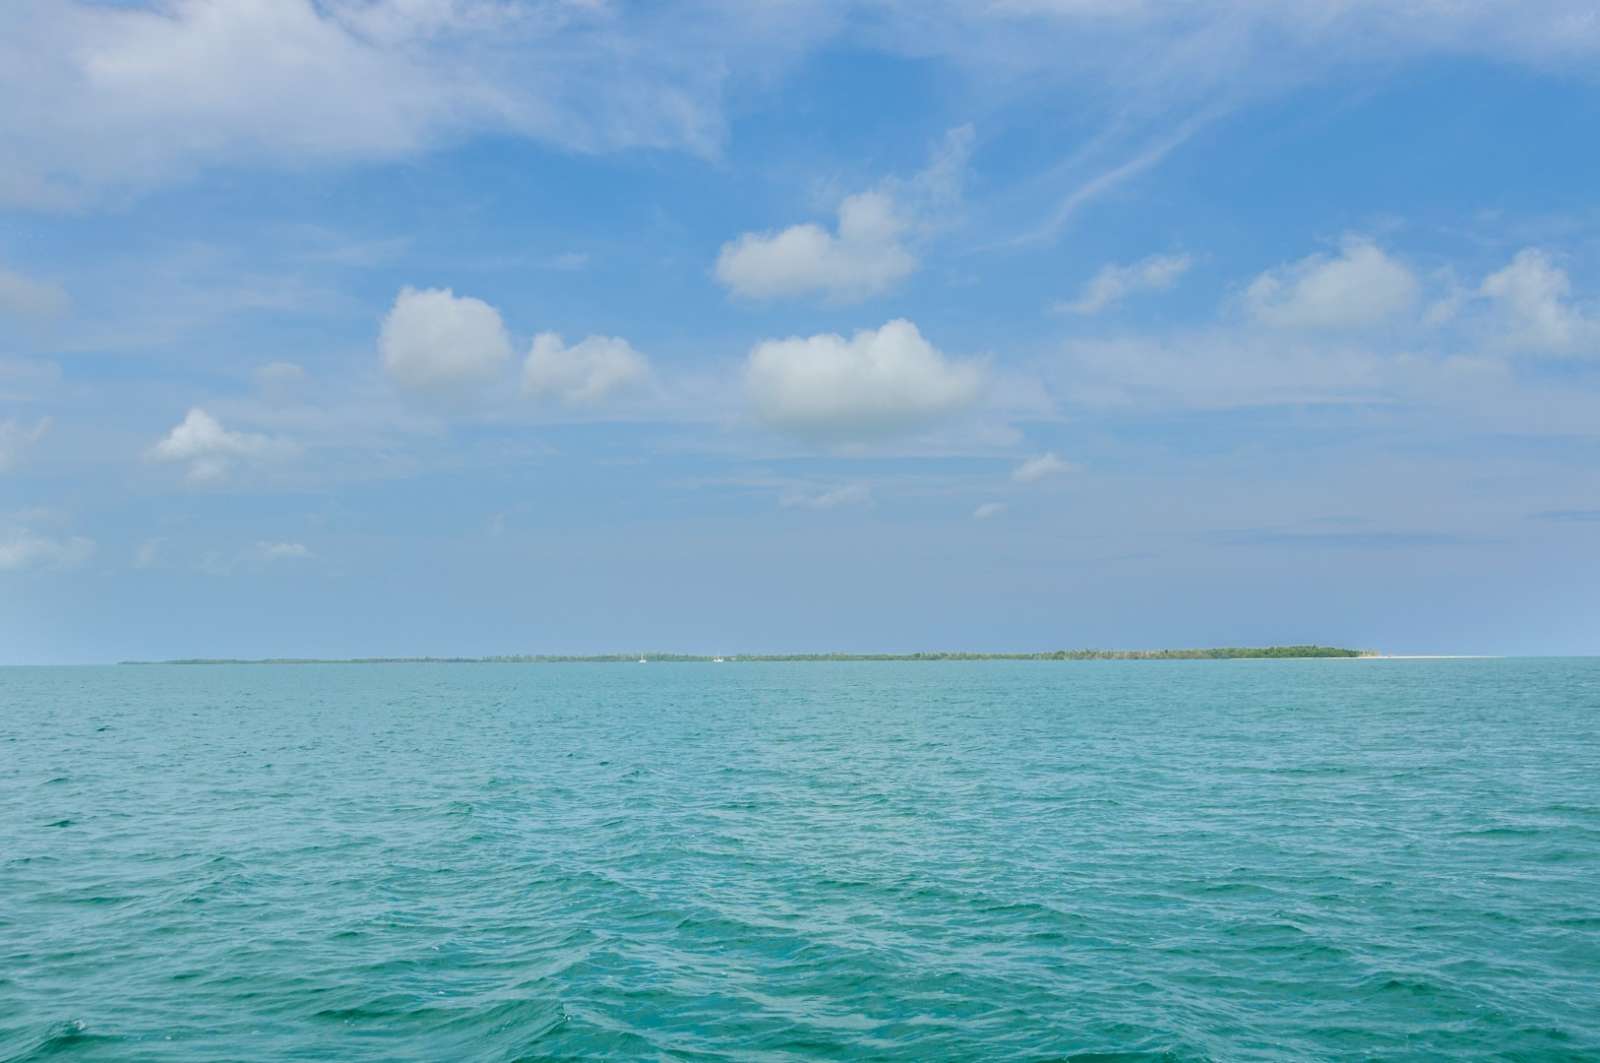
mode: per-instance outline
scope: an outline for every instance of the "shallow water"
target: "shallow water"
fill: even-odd
[[[1600,660],[789,664],[244,666],[0,669],[0,1059],[1034,1059],[1600,1058]]]

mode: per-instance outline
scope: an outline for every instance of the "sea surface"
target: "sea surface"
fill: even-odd
[[[193,666],[0,669],[0,1060],[1037,1060],[1600,1059],[1600,659],[1094,662]]]

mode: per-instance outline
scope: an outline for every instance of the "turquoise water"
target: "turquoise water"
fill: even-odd
[[[866,1059],[1600,1059],[1600,660],[203,667],[0,669],[0,1060]]]

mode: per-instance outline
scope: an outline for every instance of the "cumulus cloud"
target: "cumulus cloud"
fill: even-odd
[[[46,319],[62,316],[69,310],[70,302],[67,292],[57,284],[35,280],[0,265],[0,315],[29,319]]]
[[[907,242],[960,200],[974,137],[971,125],[949,130],[925,169],[908,180],[885,180],[877,188],[845,197],[838,206],[834,231],[807,222],[778,231],[745,233],[722,246],[714,269],[717,277],[734,295],[754,299],[817,295],[838,303],[854,302],[886,292],[918,268],[919,261]]]
[[[590,336],[568,347],[559,335],[547,331],[536,336],[524,365],[522,382],[524,393],[536,397],[552,397],[573,405],[593,404],[640,384],[649,377],[648,361],[624,339],[598,335]]]
[[[820,440],[840,442],[866,440],[917,430],[974,405],[986,385],[986,369],[978,362],[950,359],[933,347],[910,321],[898,319],[876,329],[859,330],[850,339],[830,333],[761,342],[750,352],[745,371],[746,389],[760,419],[775,429]]]
[[[497,309],[482,300],[465,296],[457,297],[451,289],[416,289],[404,287],[380,327],[379,348],[386,371],[397,384],[416,393],[458,394],[488,382],[502,370],[511,357],[511,342]]]
[[[830,232],[815,224],[801,224],[776,232],[746,233],[722,247],[716,265],[716,277],[736,295],[758,299],[819,293],[840,302],[856,301],[886,291],[917,268],[917,259],[902,243],[906,225],[890,196],[880,192],[867,192],[848,197],[839,205],[836,231]]]
[[[25,451],[29,449],[49,431],[53,421],[48,417],[42,417],[29,426],[14,418],[0,421],[0,472],[7,472],[17,467]]]
[[[1345,239],[1339,256],[1312,255],[1293,264],[1263,273],[1245,291],[1245,305],[1257,320],[1276,327],[1302,329],[1358,329],[1379,325],[1412,310],[1418,298],[1420,286],[1410,269],[1394,259],[1369,240],[1355,237]]]
[[[228,430],[215,418],[197,406],[190,409],[183,420],[149,450],[147,456],[152,460],[187,464],[187,478],[196,483],[214,483],[224,480],[238,464],[261,462],[292,456],[299,448],[290,441],[265,435]]]
[[[1078,315],[1094,315],[1135,293],[1146,291],[1161,291],[1169,289],[1192,267],[1193,259],[1189,254],[1155,255],[1127,265],[1109,264],[1101,268],[1085,286],[1076,299],[1057,304],[1057,310]]]
[[[1506,267],[1488,276],[1480,286],[1480,294],[1494,303],[1500,311],[1505,327],[1502,339],[1507,346],[1541,352],[1600,354],[1600,322],[1588,316],[1570,303],[1571,285],[1567,274],[1542,250],[1530,248],[1520,251]]]
[[[801,508],[819,510],[828,510],[853,505],[862,505],[871,502],[871,490],[866,484],[853,484],[822,490],[792,490],[784,493],[780,498],[780,504],[786,508]]]
[[[0,534],[0,571],[15,571],[39,568],[70,568],[82,564],[93,554],[95,546],[93,540],[82,536],[55,538],[40,535],[25,529]]]
[[[1006,507],[1003,503],[989,502],[978,505],[972,514],[973,518],[979,520],[988,520],[1005,513]]]
[[[1013,470],[1012,479],[1020,483],[1033,483],[1051,477],[1074,471],[1076,466],[1062,459],[1053,452],[1047,452],[1022,462]]]

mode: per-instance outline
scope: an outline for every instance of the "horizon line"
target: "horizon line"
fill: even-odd
[[[591,653],[533,653],[478,655],[415,655],[339,657],[187,657],[156,660],[121,660],[118,665],[239,664],[536,663],[685,663],[870,661],[1065,660],[1351,659],[1391,657],[1379,651],[1313,644],[1135,649],[1080,648],[1039,651],[970,651],[954,650],[894,652],[872,651],[768,651],[724,654],[657,651]]]

